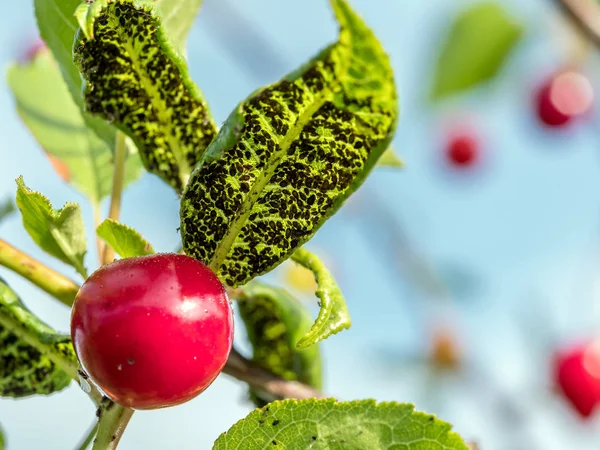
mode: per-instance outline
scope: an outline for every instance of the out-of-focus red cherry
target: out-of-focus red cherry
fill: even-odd
[[[446,149],[446,157],[449,164],[458,168],[467,168],[476,164],[480,158],[480,154],[479,142],[476,136],[471,132],[465,130],[454,133],[449,136]]]
[[[72,312],[71,333],[76,353],[83,368],[93,382],[113,400],[121,405],[137,409],[152,409],[176,405],[194,398],[211,384],[225,365],[232,346],[233,336],[233,315],[224,287],[210,269],[195,259],[179,254],[159,254],[121,260],[101,267],[85,281],[76,297]]]
[[[559,351],[555,356],[554,365],[554,381],[562,393],[580,415],[585,418],[590,417],[600,402],[600,341],[594,341]]]
[[[563,127],[569,124],[575,119],[584,115],[589,111],[593,103],[594,97],[594,90],[588,78],[584,75],[575,71],[563,71],[551,76],[540,85],[535,94],[535,105],[538,117],[541,123],[549,127]]]

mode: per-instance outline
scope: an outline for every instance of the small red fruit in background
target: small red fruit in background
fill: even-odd
[[[555,358],[554,374],[555,382],[563,394],[582,417],[586,418],[591,416],[600,401],[600,342],[593,342],[560,351]]]
[[[535,100],[538,118],[545,125],[551,127],[563,127],[569,124],[575,119],[584,115],[590,110],[593,102],[594,94],[593,88],[587,77],[580,73],[573,71],[564,71],[553,75],[542,84],[538,89],[535,95]]]
[[[101,267],[85,281],[76,297],[72,312],[71,333],[76,353],[83,368],[93,382],[113,400],[121,405],[137,409],[153,409],[181,404],[197,396],[211,384],[225,365],[233,343],[233,314],[225,289],[213,272],[199,261],[183,255],[171,254],[159,254],[120,260]]]
[[[479,142],[475,134],[467,130],[459,130],[450,135],[447,143],[446,152],[446,156],[448,163],[457,168],[468,168],[473,166],[480,160],[480,155]]]

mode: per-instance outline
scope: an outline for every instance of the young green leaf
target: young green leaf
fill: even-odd
[[[253,351],[252,361],[267,370],[287,380],[295,380],[311,386],[317,389],[321,388],[322,379],[321,368],[321,358],[318,344],[302,350],[295,347],[296,343],[310,329],[312,322],[311,316],[303,305],[296,299],[283,289],[270,286],[253,281],[240,288],[242,293],[237,299],[241,317],[244,322]],[[250,390],[250,398],[260,407],[275,399],[264,393]]]
[[[39,30],[42,37],[54,55],[60,67],[61,72],[73,99],[80,109],[83,110],[82,87],[82,81],[78,70],[72,60],[72,50],[74,37],[79,27],[74,13],[82,0],[34,0],[36,16]],[[162,13],[167,19],[165,23],[168,31],[175,41],[179,48],[183,48],[191,24],[201,4],[201,0],[157,0],[158,5]],[[115,141],[115,129],[103,120],[84,114],[85,121],[111,149]]]
[[[38,394],[46,395],[63,389],[70,383],[72,376],[76,376],[78,364],[69,337],[56,334],[51,328],[42,322],[28,310],[18,297],[1,278],[0,281],[0,396],[18,398]]]
[[[10,199],[6,199],[0,202],[0,222],[4,219],[11,215],[16,209],[14,204],[12,200]]]
[[[341,27],[339,41],[327,48],[305,65],[279,82],[255,92],[234,110],[196,168],[183,194],[181,205],[181,234],[185,253],[207,263],[228,286],[241,286],[256,276],[267,272],[289,257],[294,250],[312,237],[317,230],[362,183],[389,144],[395,130],[398,108],[392,70],[387,55],[372,32],[344,0],[330,0]]]
[[[299,348],[305,348],[323,340],[330,336],[350,327],[351,321],[345,300],[336,282],[331,274],[317,256],[302,248],[300,248],[293,254],[291,259],[314,273],[317,283],[317,289],[316,294],[320,301],[320,310],[317,318],[311,329],[295,344]]]
[[[97,0],[92,3],[83,3],[76,12],[81,28],[77,35],[74,50],[74,59],[86,82],[84,97],[87,111],[100,116],[112,123],[135,141],[147,170],[159,176],[180,192],[187,182],[192,169],[216,134],[216,126],[201,92],[190,78],[185,62],[175,51],[166,34],[154,2],[147,0]]]
[[[86,245],[85,228],[79,204],[67,203],[61,210],[54,210],[49,200],[40,193],[29,189],[24,183],[23,178],[19,177],[17,181],[17,188],[16,203],[22,215],[23,225],[36,244],[49,254],[74,267],[86,279],[87,273],[84,264],[84,256],[86,252]]]
[[[147,255],[154,254],[155,252],[152,246],[134,229],[111,219],[106,219],[97,229],[97,235],[101,238],[111,247],[115,250],[115,252],[123,258],[128,258]]]
[[[90,130],[86,126],[80,110],[69,95],[56,63],[49,52],[41,52],[28,64],[13,64],[8,71],[8,82],[16,101],[17,110],[21,118],[47,154],[53,166],[64,181],[71,183],[89,198],[92,203],[97,204],[112,191],[113,163],[112,150]],[[127,159],[125,185],[135,180],[142,174],[140,157],[130,151],[138,152],[132,145]]]
[[[378,162],[378,167],[402,168],[404,167],[404,164],[396,154],[391,147],[385,151],[381,157]]]
[[[478,3],[461,13],[453,24],[441,50],[437,63],[431,95],[432,100],[438,100],[471,88],[496,76],[508,57],[523,35],[523,27],[507,14],[502,3],[488,2]]]
[[[337,448],[351,450],[367,449],[390,450],[469,450],[458,434],[451,431],[451,425],[438,419],[434,416],[415,411],[413,405],[391,402],[377,403],[373,400],[339,402],[333,399],[290,400],[276,401],[261,409],[255,410],[220,436],[213,446],[213,450],[258,450],[280,448],[291,450],[311,449],[320,450]]]

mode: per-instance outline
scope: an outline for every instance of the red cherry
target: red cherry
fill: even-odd
[[[555,359],[554,374],[556,383],[564,395],[584,419],[591,416],[600,401],[600,343],[596,342],[589,344],[583,345],[560,352]]]
[[[544,82],[540,87],[536,93],[535,99],[538,116],[541,122],[550,127],[563,127],[570,123],[576,118],[586,114],[590,109],[593,102],[594,94],[593,88],[587,77],[579,73],[572,71],[566,71],[554,75]]]
[[[78,293],[72,310],[71,333],[76,353],[83,368],[93,382],[113,400],[121,405],[137,409],[153,409],[181,404],[200,394],[213,382],[224,366],[231,350],[233,338],[233,315],[224,287],[212,271],[199,261],[183,255],[171,254],[159,254],[121,260],[101,267],[86,280]]]
[[[479,158],[479,143],[476,137],[471,133],[465,132],[461,132],[450,137],[447,147],[447,154],[448,162],[454,166],[461,168],[466,168],[471,166],[476,163]]]

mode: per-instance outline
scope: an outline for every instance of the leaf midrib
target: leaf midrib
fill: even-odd
[[[140,82],[148,96],[152,105],[155,109],[159,121],[167,135],[167,141],[170,149],[177,163],[179,170],[179,177],[184,187],[187,184],[191,169],[186,157],[182,154],[177,137],[173,129],[171,117],[169,113],[170,108],[166,104],[161,98],[150,77],[139,60],[131,39],[122,33],[122,28],[113,14],[109,14],[109,18],[111,25],[117,32],[122,41],[126,51],[130,57],[134,71],[138,74]]]
[[[260,196],[264,188],[268,185],[271,178],[274,174],[280,162],[286,155],[291,145],[297,138],[316,112],[329,100],[333,99],[333,86],[328,90],[323,90],[320,94],[315,96],[313,101],[298,118],[294,125],[290,128],[279,144],[279,149],[272,154],[264,169],[257,177],[256,181],[253,185],[236,214],[242,211],[229,225],[227,233],[220,241],[211,260],[208,265],[212,270],[216,272],[225,260],[235,240],[241,231],[253,209],[253,206]],[[276,138],[277,134],[269,122],[268,122],[261,113],[260,117],[267,126],[273,138]]]

